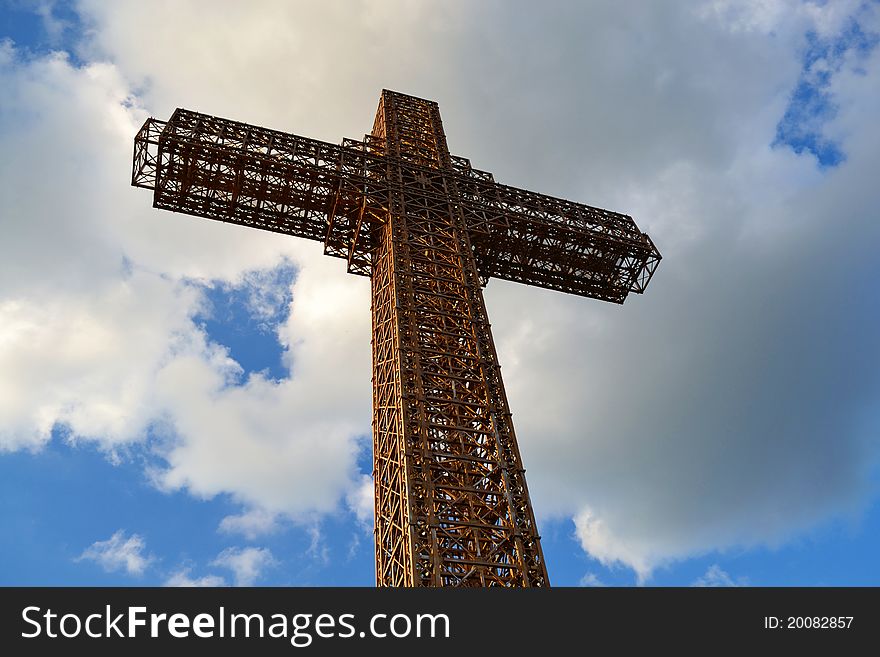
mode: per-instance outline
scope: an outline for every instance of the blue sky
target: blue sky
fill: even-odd
[[[0,374],[13,401],[0,409],[0,585],[160,585],[164,584],[373,585],[372,538],[362,491],[370,470],[368,289],[308,245],[152,210],[144,192],[126,186],[131,126],[181,105],[334,141],[366,130],[382,86],[438,99],[453,149],[509,183],[632,213],[666,256],[651,290],[620,308],[492,282],[486,292],[554,585],[879,585],[880,540],[878,492],[878,305],[872,289],[880,198],[871,186],[872,145],[880,140],[869,109],[877,107],[879,3],[772,3],[772,9],[721,2],[627,16],[607,2],[584,8],[564,2],[527,20],[506,7],[441,12],[427,28],[416,8],[387,15],[363,7],[342,18],[311,3],[287,5],[286,21],[263,20],[281,10],[276,3],[201,19],[195,9],[146,19],[135,3],[0,2],[3,79],[10,94],[0,101],[0,161],[7,205],[0,207],[9,256],[0,276],[0,317],[11,330],[0,334]],[[340,54],[335,68],[308,51],[308,26],[337,25],[340,32],[370,43],[388,21],[420,35],[383,71],[389,53],[364,48],[371,72]],[[468,73],[454,59],[427,72],[420,56],[475,48]],[[279,55],[301,58],[282,80],[265,70]],[[526,30],[540,48],[520,62],[512,49]],[[21,182],[49,176],[53,192],[27,195]],[[347,95],[321,77],[322,65],[352,85]],[[472,37],[489,13],[495,27],[477,45]],[[189,22],[197,37],[184,44],[176,31]],[[158,40],[172,45],[163,54],[143,47]],[[244,35],[235,48],[222,48],[237,29]]]

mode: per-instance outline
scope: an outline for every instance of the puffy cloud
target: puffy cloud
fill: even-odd
[[[365,475],[361,475],[359,484],[348,493],[346,500],[350,509],[354,512],[358,520],[366,527],[373,527],[374,503],[374,483],[371,476]]]
[[[162,453],[167,466],[155,474],[156,481],[166,488],[185,488],[204,498],[228,491],[248,505],[268,513],[284,513],[301,520],[316,512],[331,512],[347,491],[358,485],[355,460],[369,429],[369,314],[363,281],[325,275],[335,263],[323,259],[303,265],[293,287],[293,309],[287,323],[278,329],[282,340],[290,346],[285,356],[293,377],[276,382],[254,374],[242,386],[228,386],[221,372],[201,358],[178,358],[162,370],[156,383],[161,406],[167,409],[175,437]]]
[[[146,547],[145,540],[135,533],[128,537],[123,530],[117,530],[107,541],[97,541],[90,546],[78,557],[77,561],[88,560],[96,563],[107,572],[123,571],[129,575],[140,576],[153,561],[154,557],[144,554]]]
[[[234,581],[236,586],[251,586],[261,577],[266,569],[276,566],[278,563],[268,548],[259,548],[253,547],[239,548],[231,547],[222,551],[212,563],[211,565],[229,569],[233,574]]]
[[[607,585],[593,572],[588,572],[579,580],[579,585],[583,587],[603,587]]]
[[[707,569],[706,573],[693,582],[692,586],[699,587],[736,587],[744,585],[733,580],[730,575],[717,564],[713,564]]]
[[[215,559],[210,562],[210,566],[222,568],[231,571],[235,586],[250,586],[263,577],[265,571],[278,565],[277,561],[268,548],[248,547],[229,547],[220,552]],[[164,582],[164,586],[173,587],[216,587],[229,585],[225,578],[216,574],[209,574],[199,577],[192,577],[192,566],[183,566],[169,575]]]
[[[0,381],[0,448],[38,447],[49,440],[53,427],[62,426],[75,439],[93,439],[109,450],[140,439],[157,417],[154,396],[156,377],[166,362],[190,353],[220,372],[236,367],[220,349],[209,347],[189,317],[199,305],[199,296],[193,289],[173,284],[154,275],[139,272],[122,279],[102,281],[92,293],[80,297],[65,294],[10,298],[0,302],[0,366],[6,375]]]
[[[240,534],[251,540],[259,536],[274,532],[279,528],[278,515],[261,508],[254,508],[237,515],[230,515],[223,518],[218,528],[221,532],[233,534]]]
[[[644,582],[655,565],[653,553],[654,547],[653,541],[649,539],[643,543],[635,543],[614,535],[609,528],[605,519],[598,516],[588,508],[583,508],[574,519],[577,537],[586,552],[607,567],[624,564],[636,571],[640,582]]]
[[[207,575],[200,577],[192,578],[190,568],[184,568],[171,574],[163,584],[167,587],[185,587],[189,588],[198,587],[220,587],[228,585],[223,577],[216,575]]]

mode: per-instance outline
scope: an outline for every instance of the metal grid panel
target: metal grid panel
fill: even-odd
[[[154,145],[148,142],[146,151],[155,150],[155,176],[152,182],[154,207],[192,214],[222,221],[323,241],[326,234],[326,215],[330,198],[339,186],[340,147],[322,142],[178,109],[164,127]]]

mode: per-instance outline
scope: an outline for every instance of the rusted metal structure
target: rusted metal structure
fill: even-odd
[[[660,260],[659,252],[629,216],[496,183],[491,174],[471,167],[469,160],[449,154],[437,103],[383,89],[372,132],[362,140],[345,139],[337,145],[180,109],[167,122],[149,118],[135,137],[132,185],[152,189],[154,207],[321,241],[326,254],[347,260],[348,272],[371,277],[376,570],[378,586],[550,586],[481,289],[491,276],[621,304],[630,292],[643,293]]]

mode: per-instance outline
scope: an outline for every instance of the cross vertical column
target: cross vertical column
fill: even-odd
[[[372,283],[373,355],[373,417],[377,582],[381,586],[547,586],[549,582],[493,342],[470,240],[452,177],[450,159],[436,103],[384,90],[372,134],[384,142],[388,160],[388,215],[384,223],[373,228]]]

